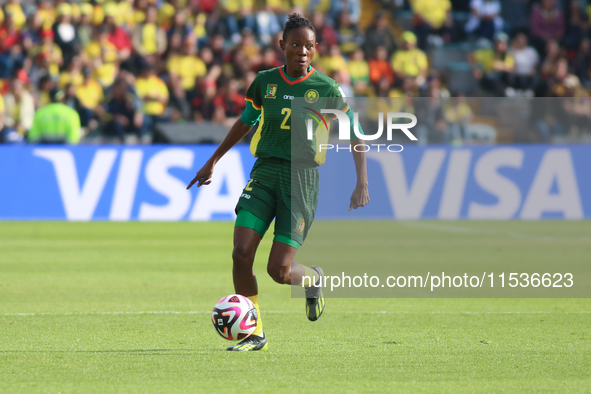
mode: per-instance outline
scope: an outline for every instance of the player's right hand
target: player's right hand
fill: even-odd
[[[199,171],[197,171],[196,175],[186,188],[188,191],[196,182],[198,187],[205,185],[209,185],[211,182],[211,178],[213,174],[214,165],[208,161]]]

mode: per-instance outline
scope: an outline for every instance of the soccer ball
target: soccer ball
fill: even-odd
[[[235,340],[242,340],[248,337],[255,331],[258,320],[257,310],[252,302],[247,298],[241,295],[233,294],[222,298],[214,307],[212,313],[212,322],[219,335],[225,339],[232,341]]]

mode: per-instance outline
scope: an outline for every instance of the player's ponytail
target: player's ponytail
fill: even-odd
[[[300,28],[308,28],[316,35],[315,30],[311,22],[299,13],[289,13],[287,21],[284,26],[283,37],[284,42],[289,31]]]

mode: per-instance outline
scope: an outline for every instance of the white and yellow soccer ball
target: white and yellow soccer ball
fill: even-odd
[[[258,316],[257,311],[253,303],[246,297],[237,294],[233,294],[222,298],[214,307],[212,313],[212,322],[218,334],[223,338],[231,341],[242,340],[248,337],[255,331],[258,320]]]

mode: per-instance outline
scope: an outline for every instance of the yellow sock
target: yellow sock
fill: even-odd
[[[257,311],[257,313],[258,319],[256,328],[254,332],[253,331],[253,335],[261,336],[263,332],[263,326],[261,314],[258,302],[258,295],[253,295],[255,296],[246,297],[254,304]]]
[[[310,287],[310,283],[312,285],[317,282],[318,277],[318,273],[316,271],[309,267],[301,265],[304,269],[304,276],[306,279],[302,278],[303,283],[306,287]],[[307,278],[312,278],[310,282]],[[302,285],[301,281],[300,283],[300,287]]]

